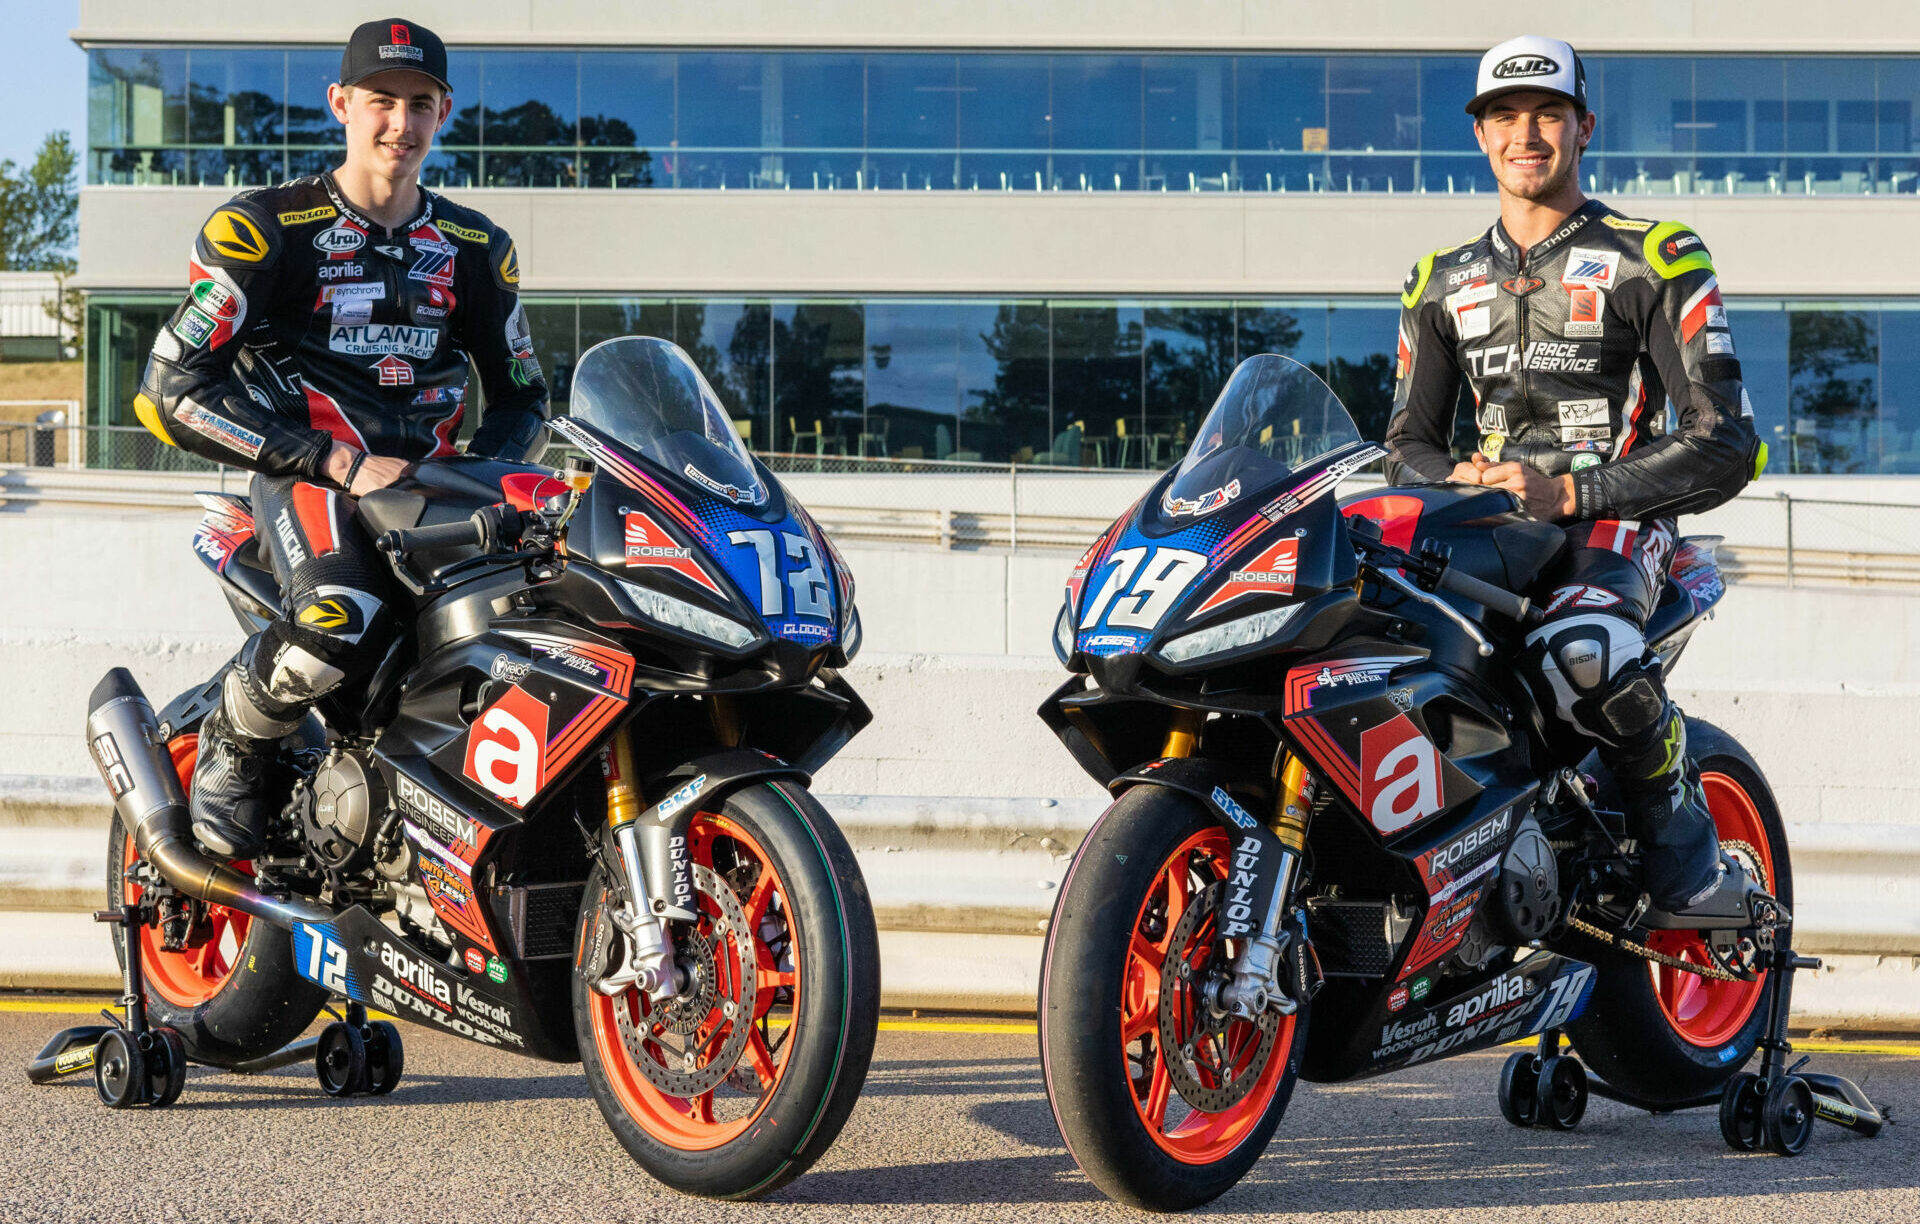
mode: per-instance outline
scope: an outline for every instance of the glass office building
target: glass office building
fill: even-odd
[[[1441,56],[569,50],[455,50],[449,58],[456,107],[425,178],[438,186],[823,190],[1486,192],[1494,188],[1461,103],[1472,94],[1476,56]],[[1587,57],[1591,103],[1603,118],[1582,170],[1590,191],[1602,194],[1914,193],[1920,185],[1920,58],[1597,56]],[[95,48],[90,64],[90,182],[248,186],[324,169],[337,161],[340,130],[325,109],[324,90],[338,72],[336,49]]]
[[[1462,107],[1478,57],[1461,54],[631,48],[525,49],[456,44],[453,112],[423,177],[448,190],[513,189],[535,209],[558,193],[724,192],[1102,194],[1279,197],[1486,196],[1494,187]],[[697,357],[757,450],[1134,468],[1164,466],[1185,443],[1236,359],[1257,351],[1289,352],[1325,375],[1371,436],[1383,432],[1392,392],[1397,276],[1374,293],[1140,294],[921,292],[660,292],[685,285],[527,293],[536,344],[560,403],[578,354],[598,340],[632,331],[672,337]],[[1754,210],[1795,207],[1774,197],[1883,198],[1891,208],[1920,193],[1920,56],[1760,56],[1589,54],[1590,95],[1601,122],[1581,168],[1588,190],[1638,215],[1663,215],[1659,198],[1746,197]],[[110,194],[124,187],[245,188],[327,168],[340,160],[342,135],[323,98],[339,64],[337,47],[143,44],[90,45],[88,190]],[[1779,296],[1727,298],[1749,389],[1775,473],[1920,473],[1920,296],[1852,296],[1836,265],[1834,277]],[[126,424],[145,349],[173,303],[170,294],[102,286],[96,276],[89,316],[95,420]],[[1459,202],[1484,226],[1492,199]]]

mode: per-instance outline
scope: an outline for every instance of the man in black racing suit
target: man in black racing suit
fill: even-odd
[[[391,574],[354,516],[352,499],[398,480],[416,460],[450,455],[467,407],[469,360],[479,372],[487,409],[469,451],[521,460],[539,441],[547,396],[518,293],[518,267],[512,240],[485,217],[420,189],[418,170],[451,107],[444,46],[424,26],[396,20],[366,23],[354,31],[327,101],[346,130],[346,160],[336,171],[241,194],[215,211],[194,240],[190,291],[156,339],[135,407],[141,421],[165,441],[212,460],[252,470],[257,530],[286,598],[281,616],[250,640],[224,680],[222,704],[204,721],[191,797],[195,835],[210,849],[237,859],[259,851],[267,815],[257,790],[275,741],[294,729],[317,699],[368,677],[392,639]]]
[[[1501,219],[1478,238],[1420,259],[1402,294],[1395,407],[1387,435],[1390,481],[1456,481],[1508,488],[1539,518],[1567,524],[1568,545],[1543,606],[1547,619],[1528,634],[1521,668],[1551,714],[1593,742],[1621,787],[1643,856],[1644,886],[1655,906],[1681,914],[1715,893],[1724,872],[1715,831],[1687,751],[1684,724],[1642,635],[1675,543],[1674,515],[1717,507],[1738,492],[1764,463],[1710,254],[1699,236],[1682,224],[1629,219],[1579,192],[1577,167],[1596,120],[1587,110],[1583,67],[1570,45],[1528,35],[1495,47],[1481,61],[1478,93],[1467,109],[1500,187]],[[1475,396],[1480,444],[1470,462],[1455,463],[1449,450],[1461,377]],[[1670,401],[1677,427],[1665,428]]]

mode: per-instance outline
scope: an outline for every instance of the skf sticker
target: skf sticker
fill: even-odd
[[[338,214],[336,209],[329,204],[305,210],[284,212],[277,214],[277,222],[284,227],[335,218]]]
[[[202,235],[214,253],[228,260],[241,263],[255,264],[264,261],[270,250],[269,243],[254,222],[241,213],[231,209],[220,209],[203,227]]]

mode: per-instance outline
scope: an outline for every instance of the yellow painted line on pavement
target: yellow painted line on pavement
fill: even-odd
[[[117,1011],[118,997],[101,996],[93,999],[74,999],[0,998],[0,1013],[76,1014],[97,1015],[102,1007]],[[366,1012],[370,1018],[390,1021],[400,1018],[369,1007]]]
[[[882,1031],[1002,1035],[1037,1035],[1037,1025],[1030,1022],[960,1022],[901,1020],[897,1021],[881,1021],[878,1028]]]
[[[1873,1054],[1912,1057],[1920,1057],[1920,1040],[1902,1041],[1857,1042],[1853,1041],[1803,1038],[1790,1041],[1794,1053]],[[1537,1048],[1538,1038],[1528,1038],[1506,1043],[1507,1048],[1524,1049]]]

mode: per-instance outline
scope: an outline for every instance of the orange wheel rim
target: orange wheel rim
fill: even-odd
[[[621,1034],[618,1009],[624,1008],[637,1031],[659,1032],[643,995],[633,987],[613,998],[590,990],[590,1018],[596,1050],[614,1095],[628,1115],[656,1140],[683,1151],[715,1149],[746,1132],[765,1111],[788,1070],[800,998],[802,940],[786,886],[766,849],[743,828],[715,813],[697,813],[688,836],[693,863],[718,871],[723,880],[751,880],[739,895],[749,930],[721,938],[716,944],[720,996],[697,1032],[694,1045],[705,1054],[718,1050],[732,1025],[746,1023],[751,1031],[731,1075],[710,1091],[690,1099],[672,1096],[647,1079]],[[738,995],[745,979],[736,971],[748,945],[754,960],[756,990],[748,1008]],[[719,907],[703,892],[695,893],[701,916],[694,928],[711,937]],[[735,1018],[725,1017],[720,1002],[729,998],[738,1008]],[[642,1038],[643,1047],[665,1050]]]
[[[190,901],[193,919],[181,950],[165,950],[161,931],[154,925],[138,927],[144,977],[155,992],[170,1003],[185,1008],[195,1007],[216,995],[233,974],[251,927],[251,915],[223,906]],[[168,750],[184,790],[189,792],[197,758],[198,734],[186,734],[169,741]],[[128,830],[123,850],[122,864],[131,865],[138,857],[132,833]],[[123,882],[123,897],[128,903],[137,900],[143,890],[130,880]],[[251,863],[237,860],[233,866],[251,875]]]
[[[1719,981],[1664,966],[1648,966],[1657,1000],[1672,1029],[1690,1044],[1701,1047],[1716,1046],[1738,1035],[1760,1002],[1766,975],[1762,973],[1753,981]],[[1700,779],[1721,845],[1759,869],[1763,884],[1771,890],[1777,881],[1766,827],[1753,800],[1741,784],[1727,774],[1707,772]],[[1655,950],[1701,966],[1714,964],[1703,937],[1697,931],[1652,932],[1647,943]]]
[[[1166,958],[1174,930],[1197,891],[1216,879],[1224,879],[1232,845],[1224,829],[1212,828],[1189,837],[1164,860],[1137,912],[1126,957],[1121,990],[1121,1072],[1127,1076],[1137,1117],[1157,1146],[1178,1162],[1207,1165],[1225,1157],[1253,1132],[1278,1091],[1291,1055],[1297,1016],[1286,1016],[1255,1084],[1240,1101],[1218,1113],[1205,1113],[1180,1099],[1161,1049],[1159,1015]],[[1227,1046],[1242,1070],[1261,1042],[1256,1027],[1236,1020],[1226,1030]],[[1176,999],[1177,1024],[1192,1018],[1198,998]],[[1195,994],[1191,982],[1175,982],[1172,987],[1186,997]],[[1201,947],[1207,930],[1203,927],[1190,947]]]

